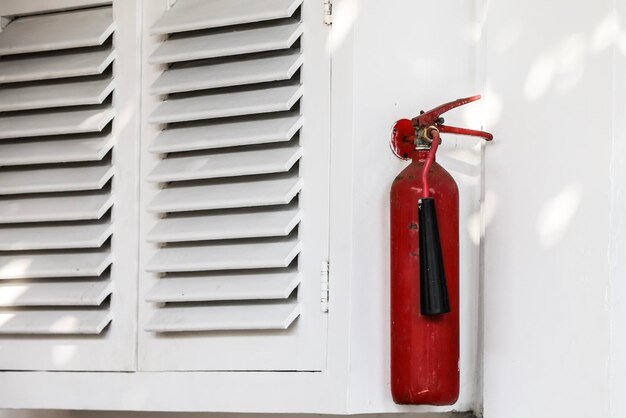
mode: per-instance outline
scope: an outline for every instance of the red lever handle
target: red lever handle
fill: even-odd
[[[444,104],[436,107],[426,112],[421,112],[419,116],[413,118],[413,122],[418,126],[426,126],[436,124],[441,115],[455,108],[480,99],[482,95],[477,95],[469,97],[458,99]]]
[[[443,125],[443,120],[441,117],[442,114],[453,109],[480,99],[482,95],[476,95],[470,97],[458,99],[436,107],[415,117],[412,121],[417,129],[429,126],[434,125],[443,133],[449,133],[480,137],[488,141],[493,140],[493,135],[483,131],[462,128]]]
[[[483,131],[445,125],[441,115],[455,108],[480,99],[481,95],[476,95],[469,97],[455,100],[436,107],[426,112],[423,112],[418,116],[410,120],[404,119],[397,121],[394,126],[390,145],[395,155],[402,159],[409,159],[415,148],[416,135],[421,131],[422,132],[430,127],[435,127],[440,133],[448,133],[479,137],[491,142],[493,138],[493,134]]]
[[[436,125],[439,132],[456,134],[480,137],[488,141],[493,140],[493,134],[483,131],[456,127],[444,125]]]

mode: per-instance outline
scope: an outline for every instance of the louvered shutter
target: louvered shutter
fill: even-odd
[[[133,350],[135,297],[133,279],[137,264],[131,255],[137,237],[128,224],[137,223],[136,206],[131,197],[136,180],[131,168],[138,162],[133,128],[133,112],[127,110],[131,95],[124,91],[131,82],[137,48],[132,36],[136,16],[132,7],[110,4],[64,11],[64,1],[49,1],[41,11],[32,6],[44,3],[25,0],[8,6],[37,14],[14,16],[0,34],[0,365],[3,369],[48,370],[124,370],[134,368]]]
[[[320,305],[320,271],[328,251],[329,174],[329,75],[328,28],[322,24],[322,2],[304,0],[177,0],[169,9],[166,1],[149,2],[144,9],[144,75],[142,155],[142,229],[139,364],[142,370],[321,370],[325,359],[326,316]]]

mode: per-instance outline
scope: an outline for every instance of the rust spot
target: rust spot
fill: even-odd
[[[417,257],[417,253],[413,252],[411,252],[411,256],[416,257]]]
[[[410,223],[408,227],[410,229],[418,229],[418,225],[415,223]]]

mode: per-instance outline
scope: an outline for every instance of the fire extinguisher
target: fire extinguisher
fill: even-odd
[[[456,107],[478,100],[481,96],[473,96],[441,105],[412,119],[400,119],[394,126],[390,147],[398,158],[412,161],[394,180],[391,190],[391,388],[394,401],[400,404],[450,405],[456,402],[459,392],[459,213],[458,187],[451,175],[435,161],[441,133],[449,133],[476,136],[489,141],[493,138],[490,133],[444,125],[442,114]]]

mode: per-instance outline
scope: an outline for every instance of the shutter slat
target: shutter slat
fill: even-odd
[[[149,123],[168,123],[228,117],[290,110],[302,95],[302,89],[300,85],[294,85],[290,84],[276,87],[261,87],[249,90],[223,93],[217,93],[194,97],[167,100],[161,103],[149,118]]]
[[[111,48],[74,52],[61,51],[53,55],[33,56],[26,58],[0,60],[0,83],[12,83],[29,81],[44,80],[102,74],[114,60],[115,54]]]
[[[287,329],[300,313],[300,306],[295,302],[290,301],[286,303],[235,305],[199,306],[165,308],[158,310],[145,327],[146,331],[157,332],[211,331],[230,330],[256,330]]]
[[[112,319],[110,310],[54,310],[50,309],[48,310],[24,310],[8,311],[4,310],[0,311],[0,334],[24,334],[28,335],[39,334],[100,334]]]
[[[0,223],[10,224],[15,223],[84,220],[91,220],[100,219],[113,204],[113,196],[109,193],[94,192],[65,196],[34,196],[17,199],[0,199]]]
[[[159,18],[149,31],[153,34],[164,34],[218,27],[284,18],[291,16],[303,0],[178,0],[176,4]]]
[[[61,341],[74,341],[75,354],[60,362],[49,356],[40,356],[38,370],[79,370],[85,350],[98,357],[119,341],[118,331],[99,336],[112,320],[113,312],[122,312],[110,302],[117,268],[112,268],[114,255],[111,243],[113,234],[118,232],[111,209],[116,191],[112,183],[119,161],[111,153],[119,128],[112,124],[116,108],[122,104],[114,91],[119,68],[114,68],[115,52],[113,11],[110,0],[107,5],[75,5],[77,10],[68,11],[68,7],[44,5],[45,1],[29,1],[33,10],[13,18],[0,33],[0,334],[7,341],[4,364],[17,370],[34,370],[21,351],[20,335],[36,335],[40,352],[49,352]],[[120,368],[120,362],[113,358],[98,362],[111,370]],[[70,337],[89,333],[93,338]]]
[[[299,40],[304,28],[297,10],[304,0],[177,0],[150,29],[152,33],[167,36],[148,58],[149,63],[161,65],[163,71],[149,89],[157,103],[146,120],[162,129],[148,145],[148,151],[156,155],[145,180],[159,184],[147,206],[147,211],[156,214],[144,239],[152,244],[145,268],[153,283],[144,300],[158,305],[151,308],[154,314],[144,327],[146,331],[160,333],[247,330],[285,330],[300,315],[300,291],[294,292],[301,282],[299,255],[302,249],[299,228],[302,216],[298,194],[304,185],[297,165],[303,154],[299,134],[303,121],[298,103],[303,94],[300,72],[304,59]],[[257,333],[262,342],[276,335]]]
[[[186,277],[161,278],[146,296],[146,301],[159,303],[174,302],[191,302],[264,299],[286,299],[300,283],[300,276],[297,271],[288,270],[269,272],[255,272],[251,274],[227,274]]]
[[[105,5],[111,5],[114,0],[57,0],[53,1],[45,0],[2,0],[2,13],[6,16],[20,16],[41,13],[51,13],[78,8],[87,8]]]
[[[235,30],[231,28],[208,34],[203,34],[185,37],[175,36],[164,42],[149,59],[150,64],[160,64],[221,57],[284,49],[289,48],[302,35],[303,28],[299,21],[292,19],[285,19],[270,25],[245,27]]]
[[[33,169],[18,169],[10,171],[0,171],[0,195],[33,193],[72,191],[92,190],[102,188],[113,175],[115,170],[114,167],[107,165],[99,165],[90,167],[69,167]]]
[[[0,112],[41,109],[56,107],[77,106],[81,105],[100,104],[106,99],[113,90],[114,86],[112,77],[104,79],[100,79],[81,81],[71,81],[55,82],[43,85],[12,87],[8,87],[0,89]]]
[[[109,222],[104,223],[80,224],[65,225],[59,224],[46,226],[4,227],[0,227],[0,251],[34,250],[51,249],[65,249],[96,248],[101,246],[113,232],[113,225]]]
[[[5,307],[34,306],[97,306],[101,304],[105,298],[112,293],[112,284],[110,280],[82,282],[83,281],[69,280],[71,281],[36,282],[9,284],[0,284],[0,306]]]
[[[0,34],[0,56],[5,55],[39,52],[102,45],[113,32],[114,26],[111,6],[98,8],[61,13],[38,15],[14,19]]]
[[[205,65],[170,69],[164,72],[150,88],[151,94],[165,94],[234,86],[290,79],[303,63],[303,56],[297,51],[288,50],[288,53],[277,53],[273,56],[257,57],[250,57],[246,56],[236,61]]]
[[[257,242],[242,242],[238,241],[224,244],[220,243],[180,247],[166,247],[158,250],[153,257],[147,264],[146,270],[150,272],[182,272],[269,268],[287,267],[301,250],[301,244],[297,239],[292,238],[288,239],[270,239]]]
[[[269,210],[249,210],[231,213],[171,218],[161,219],[147,236],[149,242],[174,242],[212,240],[244,238],[252,238],[278,236],[285,236],[289,234],[301,219],[301,213],[297,207],[282,207]]]
[[[111,254],[106,251],[88,252],[73,251],[69,252],[44,254],[40,253],[25,254],[21,253],[6,255],[0,255],[0,280],[17,279],[40,278],[56,278],[98,276],[111,264],[112,260]]]
[[[71,139],[13,142],[14,143],[4,143],[0,142],[0,166],[9,166],[67,162],[100,161],[113,146],[114,142],[112,135],[92,136],[84,136]]]
[[[236,146],[289,141],[298,131],[302,125],[302,117],[296,114],[278,115],[272,117],[253,117],[246,120],[220,122],[205,126],[177,128],[171,128],[161,132],[149,147],[149,151],[155,153],[165,153],[218,148]]]
[[[33,113],[28,113],[5,116],[0,119],[0,139],[69,134],[75,134],[93,132],[99,132],[114,118],[114,110],[110,107],[103,108],[91,108],[76,110],[50,110]]]
[[[159,162],[155,168],[149,175],[147,179],[152,182],[164,182],[225,177],[229,177],[282,172],[288,171],[299,159],[302,155],[302,149],[299,145],[294,143],[265,149],[237,150],[209,155],[188,157],[168,158]]]
[[[226,182],[216,184],[165,189],[159,192],[147,209],[151,212],[174,212],[260,206],[283,204],[289,203],[302,187],[301,179],[294,177],[290,178],[276,178]]]

